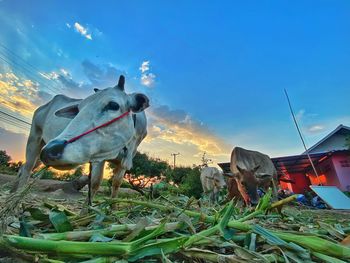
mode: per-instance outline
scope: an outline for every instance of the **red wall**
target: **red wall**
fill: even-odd
[[[305,193],[305,191],[309,191],[310,180],[306,177],[304,173],[293,173],[288,175],[295,183],[294,184],[290,184],[293,192],[296,193]]]
[[[315,163],[316,169],[319,175],[319,179],[315,176],[314,172],[310,171],[308,173],[311,183],[311,184],[315,185],[319,185],[321,181],[322,186],[323,185],[330,186],[336,186],[341,189],[341,185],[338,177],[337,172],[334,166],[334,156],[330,156],[332,157],[328,158],[320,163],[316,164]]]
[[[310,182],[309,178],[303,173],[291,173],[287,175],[289,175],[289,178],[295,182],[294,184],[292,183],[280,182],[280,184],[281,188],[287,190],[287,189],[293,192],[294,193],[302,194],[310,190],[309,188]]]
[[[309,190],[309,185],[318,185],[320,184],[328,186],[334,186],[338,187],[341,191],[350,191],[350,158],[349,153],[345,152],[338,152],[329,157],[325,157],[321,162],[314,163],[319,176],[317,178],[312,170],[310,170],[305,173],[294,173],[288,174],[290,178],[295,181],[295,184],[280,182],[281,189],[287,189],[296,193],[303,193],[307,190]]]

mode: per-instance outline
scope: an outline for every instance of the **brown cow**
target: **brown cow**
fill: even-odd
[[[229,197],[237,196],[237,189],[246,204],[256,205],[259,201],[258,188],[262,188],[265,192],[271,185],[272,187],[274,196],[276,196],[277,172],[269,156],[256,151],[247,150],[236,146],[232,151],[231,158],[230,168],[234,178],[235,182],[231,179],[228,184]]]

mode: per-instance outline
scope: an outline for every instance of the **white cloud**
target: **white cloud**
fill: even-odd
[[[140,68],[138,69],[140,69],[142,73],[144,73],[149,70],[150,61],[143,61]]]
[[[71,25],[68,23],[66,23],[66,26],[69,28],[71,28]]]
[[[66,69],[62,68],[61,67],[60,72],[65,76],[69,76],[70,75],[68,71]]]
[[[140,70],[142,74],[141,73],[141,78],[140,80],[142,85],[149,87],[151,87],[154,85],[156,76],[152,73],[149,73],[150,67],[150,61],[143,61],[139,69]]]
[[[145,73],[141,75],[141,84],[148,87],[152,87],[154,85],[156,76],[152,73]]]
[[[308,130],[309,132],[316,133],[324,130],[325,128],[324,126],[320,125],[314,125],[308,128]]]
[[[59,74],[54,71],[48,73],[40,72],[39,73],[40,75],[45,78],[49,80],[54,80],[58,79],[59,75]]]
[[[92,36],[91,33],[88,33],[88,28],[87,28],[83,26],[77,22],[75,22],[74,25],[75,30],[79,33],[86,38],[90,40],[92,40]]]

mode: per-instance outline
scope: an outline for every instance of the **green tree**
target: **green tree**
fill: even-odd
[[[10,166],[11,157],[7,154],[5,150],[0,150],[0,165],[2,166],[6,166],[6,167]]]
[[[157,158],[152,158],[147,155],[148,154],[137,152],[134,158],[133,159],[133,167],[129,172],[133,175],[138,176],[143,175],[147,177],[159,177],[162,175],[164,175],[167,170],[170,169],[169,165],[164,161]]]
[[[188,174],[191,172],[192,168],[188,167],[176,167],[175,169],[171,170],[169,170],[167,174],[167,178],[169,181],[173,181],[175,184],[179,184],[183,183],[183,182]]]

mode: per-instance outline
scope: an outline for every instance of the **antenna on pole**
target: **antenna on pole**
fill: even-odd
[[[286,89],[284,89],[285,94],[288,102],[289,108],[293,118],[294,122],[295,125],[301,140],[311,165],[316,176],[320,185],[322,185],[322,184],[319,177],[318,173],[314,164],[311,158],[309,153],[308,148],[307,148],[304,140],[300,129],[298,124],[293,110],[291,104],[288,94]]]

